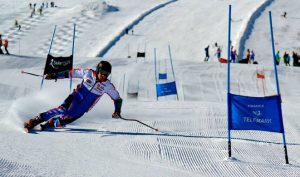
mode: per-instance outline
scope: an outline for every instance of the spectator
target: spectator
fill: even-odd
[[[219,46],[216,52],[216,53],[218,60],[222,57],[221,56],[222,51],[220,47]]]
[[[280,64],[280,60],[281,58],[279,52],[278,50],[275,56],[275,60],[277,66],[278,65]]]
[[[38,10],[40,14],[41,16],[42,14],[42,8],[41,6]]]
[[[205,51],[205,56],[206,54],[204,61],[208,61],[210,56],[209,55],[209,45],[204,49]]]
[[[285,52],[283,56],[284,62],[286,66],[290,66],[290,57],[288,53],[289,52]]]
[[[0,54],[4,54],[2,50],[2,35],[0,33]]]
[[[17,28],[19,25],[17,20],[15,20],[15,27]]]
[[[246,53],[246,57],[247,63],[250,63],[250,49],[247,49]]]
[[[31,16],[30,16],[32,19],[33,15],[35,15],[35,9],[34,7],[31,13]]]
[[[298,54],[294,51],[293,52],[293,56],[292,54],[293,60],[293,66],[299,66],[299,58]]]
[[[234,51],[232,47],[231,54],[231,62],[235,63],[236,58],[238,57],[236,50],[235,48]]]
[[[8,39],[5,39],[3,43],[3,45],[5,49],[7,55],[9,55],[10,54],[7,49],[8,45]]]
[[[251,63],[254,63],[255,57],[254,51],[252,50],[251,49],[250,55],[250,59]]]

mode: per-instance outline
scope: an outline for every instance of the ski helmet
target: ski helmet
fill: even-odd
[[[111,72],[112,68],[111,64],[109,62],[105,61],[100,61],[98,65],[97,66],[96,70],[97,74],[100,73],[102,73],[108,76]]]

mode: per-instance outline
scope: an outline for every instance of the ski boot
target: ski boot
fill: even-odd
[[[40,124],[41,130],[42,131],[46,129],[53,128],[62,128],[65,126],[61,123],[63,122],[61,118],[53,118],[49,119],[45,124]]]
[[[24,128],[25,132],[29,133],[35,126],[43,122],[43,120],[39,114],[38,116],[37,116],[34,118],[30,119],[24,123]]]

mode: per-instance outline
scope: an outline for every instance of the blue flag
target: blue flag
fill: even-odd
[[[173,82],[168,83],[156,84],[157,97],[158,95],[158,97],[161,96],[165,96],[170,95],[177,94],[176,84],[175,81]]]
[[[165,73],[161,74],[160,72],[159,75],[159,79],[167,79],[167,74]]]
[[[263,97],[254,97],[244,96],[229,94],[229,102],[231,109],[231,113],[229,117],[229,129],[234,130],[258,130],[265,131],[282,133],[284,132],[283,127],[283,122],[281,108],[281,103],[280,96],[276,95],[277,96]]]

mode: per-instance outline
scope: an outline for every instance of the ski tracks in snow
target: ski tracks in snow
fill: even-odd
[[[38,176],[43,176],[48,174],[46,173],[41,173],[40,170],[38,170],[31,166],[21,164],[16,162],[10,161],[0,157],[0,175],[1,177],[4,176],[16,177],[23,176],[21,177]]]
[[[109,127],[113,128],[106,134],[131,137],[123,146],[125,157],[126,159],[141,163],[150,163],[153,165],[184,171],[193,175],[210,176],[246,176],[250,174],[254,176],[296,176],[300,174],[300,167],[289,165],[284,165],[284,154],[278,152],[283,152],[283,146],[281,143],[281,137],[265,131],[265,133],[252,131],[232,131],[232,150],[233,156],[238,160],[226,161],[228,155],[227,148],[227,118],[226,107],[222,107],[223,103],[213,103],[208,105],[199,101],[188,108],[182,104],[171,103],[167,105],[163,105],[158,102],[159,106],[156,109],[154,105],[141,106],[144,117],[151,117],[151,113],[147,109],[155,109],[163,115],[165,119],[154,119],[144,120],[144,122],[159,129],[161,132],[155,132],[137,123],[129,122],[114,122]],[[297,148],[298,144],[288,144],[294,152]],[[289,159],[294,164],[299,164],[297,157]],[[189,117],[185,117],[185,112],[190,112]],[[172,111],[172,116],[168,113]],[[140,103],[143,104],[152,104],[150,103]]]

